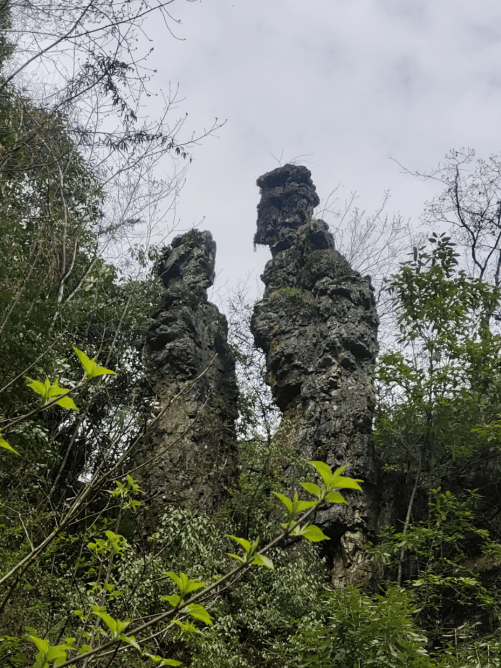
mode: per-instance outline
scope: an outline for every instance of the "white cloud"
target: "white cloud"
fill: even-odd
[[[205,218],[202,228],[211,230],[218,244],[218,266],[231,281],[263,268],[266,251],[254,254],[252,247],[258,191],[254,182],[259,175],[278,165],[269,154],[289,158],[305,153],[321,198],[341,181],[343,194],[358,189],[362,205],[369,211],[377,206],[385,189],[392,188],[391,207],[417,220],[424,201],[435,192],[432,186],[403,176],[391,156],[407,166],[421,170],[433,167],[451,147],[473,146],[484,156],[501,149],[497,133],[501,95],[501,6],[493,0],[474,3],[461,0],[407,2],[400,0],[221,0],[205,0],[199,3],[174,3],[172,12],[184,22],[176,31],[187,41],[176,41],[158,27],[152,31],[156,44],[154,59],[162,86],[179,81],[190,128],[209,127],[215,116],[229,121],[219,133],[220,139],[207,139],[197,151],[178,210],[184,227]]]

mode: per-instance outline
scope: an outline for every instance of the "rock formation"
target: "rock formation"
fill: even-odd
[[[193,230],[174,239],[170,247],[165,249],[157,269],[166,289],[161,304],[153,315],[154,321],[146,335],[145,353],[152,391],[162,415],[152,429],[136,459],[136,465],[141,465],[138,475],[145,497],[145,508],[142,514],[143,529],[147,532],[154,530],[158,520],[171,505],[192,506],[205,512],[213,512],[225,495],[225,490],[236,473],[236,452],[234,422],[237,416],[237,390],[234,358],[227,341],[227,320],[207,298],[207,288],[213,284],[216,246],[210,233]]]
[[[316,521],[331,538],[329,545],[333,581],[338,584],[363,582],[368,578],[367,559],[362,547],[374,529],[374,495],[376,479],[375,458],[370,440],[373,402],[371,375],[378,349],[377,332],[378,321],[371,282],[352,269],[346,260],[335,250],[333,237],[325,222],[311,218],[313,209],[319,202],[309,170],[302,166],[286,165],[260,177],[257,182],[261,190],[255,243],[270,245],[272,256],[261,277],[266,286],[263,299],[256,304],[252,321],[252,329],[256,343],[266,354],[267,382],[283,415],[281,425],[276,435],[308,459],[324,461],[334,468],[347,464],[346,475],[364,480],[363,492],[346,493],[347,505],[335,505],[318,512]]]

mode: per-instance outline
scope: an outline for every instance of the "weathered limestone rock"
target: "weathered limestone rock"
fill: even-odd
[[[319,203],[319,199],[312,181],[310,171],[301,166],[291,165],[286,165],[262,176],[257,180],[257,184],[261,189],[261,200],[258,206],[258,216],[257,231],[254,238],[254,243],[272,246],[280,240],[292,239],[297,229],[311,218],[314,209]]]
[[[377,319],[372,286],[334,248],[334,240],[325,222],[311,219],[312,207],[319,202],[309,171],[305,167],[286,165],[260,177],[257,182],[261,189],[261,201],[258,207],[258,231],[254,241],[271,246],[272,257],[261,276],[266,287],[263,299],[255,305],[252,328],[256,343],[266,353],[267,381],[284,416],[276,438],[285,438],[307,458],[324,461],[334,468],[347,464],[346,475],[364,480],[363,492],[345,493],[348,505],[335,505],[318,512],[316,521],[332,539],[327,546],[328,555],[332,560],[332,576],[336,584],[364,582],[369,578],[367,556],[361,547],[371,535],[375,524],[373,498],[376,481],[375,459],[370,439],[373,403],[371,375],[377,352]]]
[[[153,394],[157,397],[162,416],[152,429],[137,458],[137,464],[141,464],[138,474],[145,496],[146,506],[141,516],[146,532],[154,530],[158,520],[171,505],[192,506],[205,512],[212,512],[224,497],[226,488],[236,474],[236,451],[234,423],[237,416],[237,390],[234,358],[227,341],[227,321],[214,305],[208,302],[206,289],[213,284],[216,246],[210,233],[193,230],[174,239],[170,247],[165,249],[158,271],[166,289],[164,296],[146,336],[145,351]]]

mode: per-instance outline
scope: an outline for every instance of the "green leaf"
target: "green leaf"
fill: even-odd
[[[165,575],[166,575],[173,580],[180,590],[182,590],[182,581],[178,575],[176,573],[172,572],[166,572]]]
[[[83,654],[92,650],[92,648],[91,646],[87,644],[83,644],[78,650],[79,655],[80,654]]]
[[[243,563],[245,563],[246,560],[243,558],[239,556],[232,553],[227,553],[227,555]]]
[[[293,511],[292,510],[292,502],[289,498],[282,494],[277,492],[273,492],[273,494],[279,498],[286,507],[289,512]]]
[[[123,622],[117,618],[116,623],[116,634],[121,634],[128,626],[130,624],[130,620],[125,620],[127,621]]]
[[[124,625],[120,620],[116,620],[106,613],[100,610],[101,606],[90,605],[91,608],[94,614],[95,614],[101,618],[113,635],[121,632],[126,628],[127,624]]]
[[[162,595],[161,600],[169,602],[173,607],[175,607],[179,604],[181,600],[180,596],[176,594],[177,595],[163,596]]]
[[[54,662],[54,667],[56,668],[66,662],[66,655],[67,651],[70,647],[66,645],[51,646],[48,640],[39,638],[36,636],[27,634],[25,638],[30,641],[33,642],[39,651],[36,657],[32,668],[48,668],[50,662]]]
[[[272,569],[274,569],[273,563],[272,563],[271,559],[263,555],[262,555],[256,554],[252,560],[252,564],[265,566],[266,567]]]
[[[46,396],[46,398],[53,398],[62,394],[64,394],[69,390],[59,386],[57,378],[52,386],[47,378],[46,382],[48,385]]]
[[[136,649],[140,651],[141,649],[134,636],[128,636],[123,633],[119,635],[119,638],[124,642],[132,646]]]
[[[300,482],[301,486],[309,493],[319,498],[321,497],[321,490],[319,486],[313,483],[306,483]]]
[[[336,491],[332,491],[327,494],[325,498],[328,502],[333,503],[347,503],[343,496],[338,492]]]
[[[202,621],[209,625],[213,626],[212,618],[203,606],[199,604],[191,604],[186,607],[186,611],[193,617]]]
[[[199,589],[204,587],[206,583],[198,581],[189,579],[185,574],[181,572],[179,576],[173,572],[166,572],[165,574],[174,581],[178,588],[180,592],[182,599],[191,592]]]
[[[0,447],[8,450],[11,451],[17,455],[19,455],[19,453],[11,446],[9,444],[6,440],[1,437],[1,434],[0,436]]]
[[[44,384],[43,384],[39,381],[34,380],[26,376],[26,379],[31,382],[28,383],[28,387],[38,394],[44,397],[45,397],[46,392],[46,388]]]
[[[301,534],[303,537],[312,542],[319,542],[325,540],[330,540],[330,538],[324,534],[320,528],[314,525],[310,525],[303,527]]]
[[[90,379],[99,376],[107,374],[115,374],[115,372],[97,364],[96,357],[90,360],[87,355],[75,347],[73,348],[79,359],[84,369],[86,376]]]
[[[363,481],[347,477],[339,476],[335,475],[332,484],[332,486],[336,488],[349,489],[353,489],[361,491],[361,488],[358,482],[363,482]]]
[[[231,535],[227,535],[227,537],[232,539],[239,543],[244,549],[247,554],[249,554],[251,550],[251,544],[248,540]]]
[[[325,463],[320,461],[309,461],[308,463],[314,467],[320,475],[326,485],[329,485],[333,475],[332,468]],[[346,466],[340,468],[338,471],[343,472]]]
[[[32,635],[28,635],[27,634],[26,639],[34,643],[37,648],[40,652],[44,652],[47,653],[49,649],[49,644],[48,640],[42,639]]]
[[[294,514],[296,514],[312,507],[316,505],[317,505],[317,501],[310,501],[298,500],[296,497],[293,506],[293,508],[295,512]],[[297,497],[297,492],[296,495]]]
[[[29,382],[28,387],[43,397],[44,403],[47,403],[56,397],[65,394],[71,390],[68,388],[63,388],[59,386],[57,378],[52,385],[47,377],[43,384],[39,381],[34,380],[26,376],[26,378]],[[55,403],[67,409],[78,410],[78,409],[73,400],[69,397],[65,397],[55,402]]]
[[[199,581],[189,580],[186,587],[185,592],[186,593],[191,593],[191,592],[199,589],[204,587],[206,583]]]
[[[159,668],[163,666],[178,666],[183,664],[179,661],[174,660],[170,659],[165,659],[157,655],[145,654],[153,661],[159,664]]]
[[[74,402],[71,398],[67,396],[55,402],[58,405],[66,409],[73,410],[79,410],[78,408]]]
[[[182,622],[179,620],[174,620],[174,623],[178,625],[181,629],[190,633],[200,633],[198,629],[192,624],[188,622]]]
[[[47,651],[46,660],[49,662],[53,661],[55,668],[66,662],[67,651],[68,647],[65,645],[61,645],[59,646],[54,646],[50,647],[48,653]]]

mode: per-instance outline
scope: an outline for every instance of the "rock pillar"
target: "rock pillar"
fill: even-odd
[[[234,358],[227,340],[227,321],[214,305],[208,302],[206,289],[213,284],[216,246],[210,233],[193,230],[174,239],[170,247],[166,248],[157,269],[165,287],[165,293],[146,336],[145,353],[151,388],[157,403],[156,410],[162,412],[161,418],[152,428],[137,458],[136,464],[142,464],[137,474],[144,492],[145,508],[141,516],[146,532],[154,531],[159,518],[173,505],[191,506],[203,512],[212,512],[225,496],[225,491],[236,475],[236,444],[234,423],[237,416],[237,389]]]
[[[261,190],[255,243],[270,245],[272,256],[261,277],[266,286],[263,299],[256,304],[252,321],[252,329],[256,343],[266,354],[267,382],[283,415],[277,435],[309,460],[322,460],[334,468],[347,464],[346,475],[364,480],[363,492],[346,492],[347,505],[335,505],[318,512],[316,521],[332,539],[326,547],[332,566],[333,581],[339,585],[368,581],[369,573],[368,560],[362,546],[372,534],[375,512],[373,500],[376,481],[375,459],[370,438],[374,398],[371,375],[378,349],[377,340],[378,319],[370,280],[352,269],[344,257],[335,250],[333,237],[325,222],[312,219],[313,208],[320,203],[309,170],[302,166],[286,165],[260,177],[257,182]]]

